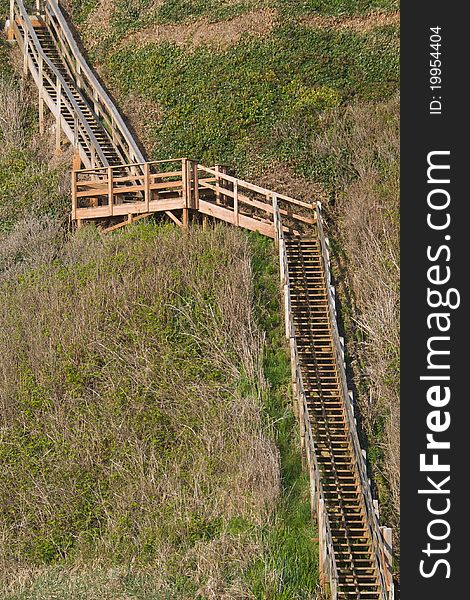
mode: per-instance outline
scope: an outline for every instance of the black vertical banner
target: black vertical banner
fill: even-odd
[[[470,277],[470,195],[466,185],[470,175],[468,75],[468,64],[470,31],[462,12],[464,7],[456,3],[429,1],[403,3],[401,9],[402,52],[401,241],[402,286],[401,291],[401,371],[402,375],[401,408],[402,453],[400,597],[404,600],[470,597],[467,542],[470,538],[470,410],[470,310],[468,300],[468,281]]]

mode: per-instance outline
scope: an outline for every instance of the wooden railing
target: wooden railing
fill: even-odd
[[[141,162],[103,168],[73,170],[72,176],[72,217],[77,220],[149,214],[161,211],[183,210],[181,225],[187,224],[188,215],[197,213],[263,233],[274,238],[274,219],[273,198],[277,199],[278,213],[284,218],[283,230],[297,233],[306,228],[313,226],[316,220],[315,203],[307,203],[256,185],[225,173],[221,167],[207,167],[187,158],[173,160]]]
[[[393,583],[391,573],[391,538],[389,529],[381,528],[373,503],[364,459],[357,434],[352,405],[349,400],[341,341],[338,332],[333,289],[330,282],[330,270],[327,239],[324,235],[320,204],[304,202],[229,175],[223,167],[207,167],[187,158],[147,162],[112,101],[85,61],[73,37],[65,17],[56,0],[36,1],[36,11],[47,26],[80,92],[84,96],[112,140],[122,164],[110,165],[93,131],[62,74],[43,52],[29,14],[22,0],[10,0],[10,27],[23,52],[24,70],[30,72],[39,89],[41,112],[44,101],[56,118],[58,135],[64,131],[86,166],[98,162],[100,167],[74,170],[72,176],[72,216],[74,220],[126,217],[130,220],[162,211],[180,225],[187,225],[190,213],[208,216],[264,234],[275,239],[279,248],[280,267],[285,299],[286,332],[290,345],[293,381],[298,404],[310,474],[312,507],[318,517],[321,573],[330,588],[332,599],[337,599],[338,575],[329,520],[327,514],[295,336],[291,307],[285,233],[300,234],[310,231],[315,222],[321,246],[323,265],[329,292],[329,305],[334,343],[355,466],[361,485],[369,532],[384,600],[393,599]],[[181,221],[171,211],[181,211]],[[120,226],[124,221],[107,228]]]
[[[64,14],[56,0],[39,0],[38,5],[39,11],[54,38],[57,45],[61,50],[62,56],[66,62],[77,84],[77,88],[86,96],[98,117],[108,132],[121,158],[123,163],[142,163],[145,159],[139,147],[113,102],[89,66],[78,47]]]
[[[352,393],[348,389],[344,358],[343,345],[340,338],[338,329],[334,289],[331,283],[331,273],[328,242],[324,232],[321,202],[317,204],[318,217],[317,228],[322,251],[321,250],[324,271],[328,290],[330,317],[332,325],[333,344],[336,352],[336,359],[340,376],[340,382],[348,425],[348,433],[353,451],[353,456],[355,463],[355,468],[361,482],[361,487],[366,514],[366,518],[374,556],[381,584],[383,600],[392,600],[394,595],[392,571],[392,550],[391,529],[380,526],[376,509],[373,502],[364,454],[359,442],[352,400]]]
[[[284,304],[286,335],[290,348],[291,365],[293,389],[299,412],[299,419],[301,430],[301,438],[304,442],[304,449],[306,454],[309,473],[312,512],[316,515],[318,525],[320,560],[320,576],[323,584],[328,583],[332,600],[337,600],[338,581],[338,574],[329,519],[325,504],[325,498],[321,481],[314,440],[301,369],[295,333],[293,315],[291,308],[290,283],[285,238],[285,232],[282,223],[282,216],[276,195],[272,201],[275,229],[275,240],[278,247],[281,283],[284,294]]]
[[[107,217],[149,214],[154,212],[197,207],[197,187],[193,182],[195,163],[186,159],[170,159],[168,160],[133,163],[102,168],[73,170],[72,175],[72,218],[78,220],[90,218],[94,219]]]
[[[30,72],[39,90],[40,123],[42,119],[44,101],[56,119],[56,131],[59,136],[61,129],[66,134],[72,144],[79,152],[82,160],[87,164],[90,156],[97,155],[101,164],[108,166],[108,162],[96,138],[70,88],[60,72],[44,53],[35,31],[30,17],[22,0],[11,0],[10,7],[10,26],[23,54],[23,68],[25,73]],[[66,114],[70,115],[70,119],[74,124],[72,128],[67,121]],[[52,88],[55,92],[55,99],[49,93],[48,88]]]
[[[65,16],[56,0],[36,0],[34,9],[30,9],[23,0],[10,0],[10,28],[19,44],[23,54],[25,72],[30,71],[39,91],[40,128],[43,122],[43,101],[55,116],[57,124],[57,137],[63,131],[71,143],[77,150],[84,165],[90,167],[98,165],[106,167],[110,164],[75,98],[73,92],[78,90],[93,112],[94,116],[112,142],[119,162],[124,163],[144,162],[145,158],[115,105],[87,63],[76,43]],[[45,25],[64,61],[75,84],[72,90],[58,70],[45,54],[42,49],[33,26],[34,21],[39,25]],[[56,97],[52,98],[47,89],[48,84],[54,89]]]
[[[273,209],[275,228],[275,239],[279,251],[280,275],[284,293],[286,334],[290,347],[292,378],[295,396],[299,409],[299,417],[310,477],[312,510],[316,514],[319,531],[320,559],[320,571],[323,581],[328,583],[332,600],[337,600],[338,574],[330,526],[325,505],[325,499],[321,483],[314,440],[302,375],[294,328],[293,314],[291,308],[289,275],[285,239],[285,229],[282,224],[283,217],[279,208],[276,196],[273,196]],[[328,288],[328,301],[336,359],[341,380],[342,394],[348,425],[348,433],[353,451],[356,471],[360,480],[366,519],[374,557],[380,582],[382,600],[394,600],[394,591],[392,567],[391,529],[380,526],[372,498],[363,452],[360,446],[349,390],[348,390],[342,345],[338,330],[333,287],[331,281],[328,241],[324,233],[321,204],[317,202],[317,234],[320,241],[323,266]]]
[[[284,220],[284,226],[295,233],[299,233],[303,228],[313,225],[316,219],[315,212],[315,203],[304,202],[235,177],[227,174],[224,168],[216,166],[211,168],[198,164],[198,180],[201,198],[199,206],[202,212],[238,226],[252,225],[252,220],[257,219],[259,226],[258,231],[274,238],[274,219],[273,198],[276,198],[278,209]],[[203,201],[202,196],[205,189],[211,191],[210,201]]]

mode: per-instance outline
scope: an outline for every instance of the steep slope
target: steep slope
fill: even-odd
[[[205,138],[203,137],[196,141],[194,148],[202,150],[219,162],[219,157],[224,155],[224,151],[226,157],[234,156],[240,167],[245,170],[250,169],[254,172],[257,170],[265,169],[267,165],[274,166],[278,173],[283,171],[283,178],[289,186],[288,192],[292,193],[291,185],[293,184],[304,190],[304,194],[308,194],[312,187],[305,175],[311,175],[311,173],[303,173],[302,161],[307,159],[307,153],[299,156],[296,148],[290,148],[285,146],[285,131],[275,129],[283,125],[283,121],[286,121],[284,113],[282,122],[278,122],[276,115],[282,113],[281,107],[285,104],[290,105],[294,104],[296,108],[293,114],[289,115],[292,121],[291,126],[301,116],[307,115],[316,117],[310,123],[307,118],[307,133],[315,133],[315,141],[312,140],[312,145],[318,141],[318,132],[322,130],[322,124],[321,119],[334,109],[337,115],[342,113],[344,106],[352,99],[346,95],[342,94],[337,80],[332,87],[326,85],[320,86],[316,85],[308,87],[299,79],[293,81],[291,87],[284,90],[279,86],[279,82],[276,78],[280,73],[276,73],[274,79],[269,79],[270,75],[268,77],[268,85],[264,88],[260,90],[254,86],[255,92],[261,92],[258,99],[259,105],[254,105],[254,112],[250,114],[250,112],[253,108],[251,105],[252,100],[251,96],[246,98],[246,106],[242,101],[240,115],[235,107],[231,107],[227,115],[225,112],[225,106],[223,102],[218,105],[218,111],[213,112],[211,107],[208,112],[209,118],[206,122],[209,126],[207,130],[210,134]],[[195,115],[188,113],[188,104],[185,108],[177,104],[184,104],[188,98],[180,95],[181,102],[176,104],[176,110],[173,116],[175,120],[168,126],[168,130],[161,129],[156,132],[150,128],[146,135],[149,140],[155,139],[156,134],[160,135],[163,130],[164,136],[160,146],[153,143],[155,152],[166,150],[164,144],[169,145],[172,134],[176,134],[176,147],[183,149],[186,143],[193,142],[192,135],[188,136],[187,121],[184,120],[186,114],[195,119],[194,123],[200,123],[202,115],[204,116],[204,107],[202,113]],[[163,55],[153,51],[147,52],[147,48],[142,55],[138,48],[135,49],[136,53],[133,59],[136,66],[141,62],[142,58],[148,56],[149,61],[146,70],[147,73],[154,73],[152,66],[157,58],[156,65],[158,65],[162,55],[164,59],[163,66],[170,66],[170,73],[168,80],[164,80],[165,87],[171,87],[174,79],[181,75],[177,65],[181,60],[185,53],[173,52],[174,48],[167,47],[162,50],[164,50]],[[327,29],[333,26],[339,31],[346,31],[348,40],[346,46],[352,43],[357,42],[358,38],[357,34],[363,35],[364,31],[371,37],[364,42],[362,49],[366,53],[371,43],[373,44],[373,38],[376,33],[374,26],[364,25],[363,27],[352,20],[348,23],[344,21],[317,22],[313,25],[314,29]],[[332,199],[334,199],[342,183],[338,181],[338,173],[335,172],[336,169],[340,170],[340,162],[334,155],[334,150],[325,165],[320,164],[320,171],[321,179],[324,185],[323,195],[329,194]],[[196,58],[196,65],[190,64],[194,57],[192,55],[185,65],[184,73],[186,76],[186,67],[190,66],[188,78],[183,77],[183,81],[178,82],[177,88],[180,92],[179,84],[190,85],[193,80],[197,81],[197,71],[209,65],[211,68],[209,72],[213,75],[213,69],[214,63],[208,61],[209,55],[207,52]],[[226,65],[215,73],[215,79],[221,80],[222,88],[226,81],[223,76],[237,65],[242,57],[250,59],[255,47],[248,44],[248,51],[243,54],[238,54],[235,51],[235,57],[229,57],[228,71]],[[124,32],[123,46],[117,46],[120,52],[125,52],[116,56],[116,61],[126,57],[125,53],[129,43],[136,45],[139,36],[139,32],[135,35],[133,39],[127,39],[128,32]],[[274,35],[279,32],[274,27],[272,20],[264,32],[261,26],[251,34],[262,38]],[[275,141],[281,148],[276,147],[274,152],[263,153],[269,146],[264,138],[268,132],[276,133],[277,137]],[[250,78],[246,81],[242,81],[243,85],[235,90],[235,97],[241,91],[246,88],[246,84],[252,85],[263,70],[255,69]],[[230,54],[233,44],[238,45],[240,38],[236,33],[229,40],[228,47],[224,42],[218,54],[225,53]],[[361,93],[364,93],[366,98],[370,94],[374,95],[377,91],[376,84],[373,80],[368,81],[366,76],[365,81],[365,86]],[[269,42],[281,55],[286,52],[286,48],[281,35],[276,39]],[[258,149],[264,149],[258,154],[254,153],[247,157],[243,154],[249,146],[254,142]],[[327,54],[331,49],[334,45],[340,46],[345,39],[335,33],[332,40],[333,46],[327,45]],[[393,82],[389,89],[385,87],[379,91],[377,97],[386,100],[387,96],[393,88]],[[302,49],[305,40],[312,41],[307,33],[303,42],[299,42],[298,47],[295,48],[292,56],[296,55]],[[131,98],[134,103],[139,103],[139,99],[134,94],[133,87],[135,82],[131,81],[128,88],[131,92]],[[266,99],[270,100],[272,112],[260,110]],[[350,65],[351,71],[354,75],[354,70],[361,66],[360,61]],[[202,43],[198,36],[198,47],[203,50],[207,50],[204,39]],[[152,100],[145,99],[143,103],[144,107],[153,107]],[[270,94],[282,91],[280,98],[284,104],[279,103],[275,96]],[[147,28],[146,35],[149,35],[148,28],[152,31],[151,20],[144,23]],[[260,57],[265,58],[269,55],[265,52],[268,45],[259,56],[255,57],[257,61]],[[125,73],[121,70],[119,73],[120,80],[116,84],[119,92],[120,86],[120,81]],[[242,16],[246,7],[238,6],[239,16]],[[305,23],[301,26],[306,30],[312,27],[312,23]],[[151,81],[150,90],[153,84],[158,87],[163,82],[159,81]],[[191,47],[193,37],[189,41],[187,37],[182,40]],[[205,88],[196,86],[196,90],[201,93],[201,99]],[[108,67],[116,71],[116,63],[109,63]],[[283,164],[285,155],[289,157],[289,164]],[[178,127],[182,127],[186,130],[181,132],[181,137],[179,138]],[[360,77],[354,82],[354,86],[359,87]],[[281,80],[286,74],[282,72],[285,67],[281,66]],[[275,179],[276,188],[280,182],[276,174]],[[217,38],[217,31],[213,33],[216,28],[212,28],[212,35]],[[164,120],[162,116],[159,120],[158,128]],[[156,107],[155,113],[161,111],[161,107]],[[222,123],[216,120],[219,115],[222,119]],[[98,56],[101,49],[95,48]],[[215,121],[212,128],[212,123],[207,123],[213,119]],[[188,588],[185,593],[194,593]],[[343,60],[345,55],[340,53],[340,58]],[[218,103],[222,99],[216,94]],[[297,25],[293,25],[292,31],[296,30]],[[191,70],[192,66],[196,66],[196,71]],[[379,19],[379,27],[384,23]],[[155,127],[155,122],[152,122],[150,127]],[[236,13],[228,12],[231,17]],[[385,39],[382,32],[381,42]],[[161,43],[157,35],[156,42]],[[189,130],[193,134],[195,127]],[[221,140],[215,140],[216,134]],[[264,161],[258,159],[260,154]],[[283,17],[279,17],[281,20],[281,30]],[[326,166],[325,173],[321,170]],[[265,587],[269,585],[265,580]],[[192,97],[193,89],[189,95]],[[117,37],[113,41],[119,41]],[[297,140],[303,143],[305,140]],[[299,173],[305,176],[299,177]],[[278,44],[281,38],[281,45]],[[156,40],[149,40],[152,43]],[[325,76],[326,72],[320,75]],[[364,23],[360,19],[359,23]],[[242,42],[246,42],[246,37]],[[234,58],[234,63],[230,61]],[[360,74],[356,72],[356,77]],[[231,120],[235,119],[234,124]],[[148,8],[147,5],[142,8]],[[228,120],[225,117],[230,116]],[[177,41],[175,45],[179,45]],[[185,50],[189,50],[186,46]],[[205,82],[207,86],[207,78]],[[207,143],[207,147],[203,146]],[[277,167],[281,164],[281,168]],[[274,587],[273,590],[279,588]],[[233,589],[230,593],[234,593]],[[200,85],[203,85],[202,80]],[[285,584],[280,583],[281,586]],[[321,149],[319,153],[321,155]]]
[[[305,200],[323,199],[329,220],[343,324],[346,331],[348,363],[354,384],[371,467],[388,523],[399,524],[399,407],[398,396],[399,274],[398,229],[399,58],[398,3],[391,0],[365,0],[353,3],[345,0],[294,2],[287,0],[188,2],[178,0],[144,1],[132,6],[118,1],[86,2],[75,0],[69,6],[95,65],[122,105],[152,158],[188,155],[210,163],[229,163],[239,176],[258,180],[263,185]]]
[[[46,149],[53,148],[53,139],[41,139],[27,90],[1,77],[11,114],[29,116],[16,121],[1,121],[2,163],[0,259],[0,400],[1,404],[0,457],[3,473],[0,494],[2,540],[0,550],[2,598],[143,598],[225,598],[252,597],[293,598],[313,596],[318,582],[317,549],[311,524],[307,478],[302,473],[296,424],[288,403],[289,366],[283,347],[275,256],[267,241],[231,230],[192,231],[183,237],[172,227],[139,226],[122,235],[101,239],[94,230],[68,234],[62,216],[68,213],[67,190],[58,174],[68,171],[70,155],[59,169]]]

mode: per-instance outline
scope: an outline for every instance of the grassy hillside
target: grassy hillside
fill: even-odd
[[[87,579],[97,580],[111,599],[114,592],[143,594],[145,598],[194,598],[198,590],[206,597],[234,597],[243,592],[249,597],[293,598],[316,588],[316,551],[309,519],[308,486],[300,471],[295,432],[292,414],[286,410],[289,367],[285,356],[263,344],[258,322],[269,320],[274,337],[280,334],[271,252],[263,241],[224,227],[210,232],[193,231],[182,238],[176,228],[144,225],[104,240],[91,230],[57,244],[57,258],[31,267],[20,266],[4,280],[0,290],[2,435],[0,502],[3,512],[3,598],[48,598],[59,581],[62,597],[80,598]],[[254,269],[274,296],[274,302],[262,297],[266,289],[254,289]],[[280,460],[288,461],[281,482]],[[116,568],[126,576],[114,581]],[[68,569],[74,569],[74,579],[68,582]]]
[[[308,0],[300,3],[283,0],[208,1],[162,0],[129,4],[122,2],[85,2],[73,0],[70,6],[93,62],[134,126],[152,158],[188,155],[207,163],[229,163],[240,176],[258,180],[268,186],[304,199],[321,199],[325,205],[335,252],[334,260],[348,350],[351,380],[360,408],[364,444],[368,447],[371,472],[380,494],[385,520],[398,530],[399,502],[399,348],[399,226],[398,222],[399,140],[399,25],[396,1]]]
[[[39,138],[34,108],[24,99],[32,95],[11,79],[8,49],[0,42],[0,337],[1,463],[4,477],[0,486],[1,565],[0,596],[13,600],[117,598],[151,600],[189,598],[290,600],[313,597],[318,586],[316,533],[310,519],[308,482],[302,473],[297,431],[289,400],[290,370],[282,335],[276,261],[270,241],[227,228],[181,234],[172,227],[143,224],[103,239],[90,229],[72,235],[67,229],[69,157],[52,157],[49,137]],[[231,1],[142,0],[138,2],[71,0],[66,3],[93,62],[153,158],[188,155],[209,163],[228,163],[242,175],[298,197],[325,201],[348,348],[348,362],[360,407],[364,442],[368,444],[371,471],[379,488],[387,523],[398,520],[398,22],[396,1],[247,0]]]
[[[166,598],[308,598],[317,591],[318,577],[316,533],[311,523],[308,480],[302,472],[297,429],[290,405],[290,367],[283,344],[275,254],[268,240],[228,228],[182,234],[172,226],[141,225],[103,239],[91,228],[72,234],[67,231],[68,156],[56,159],[49,153],[50,140],[39,138],[30,92],[11,77],[6,48],[2,56],[0,131],[1,142],[0,231],[0,460],[3,475],[0,485],[0,591],[1,598],[19,599]]]

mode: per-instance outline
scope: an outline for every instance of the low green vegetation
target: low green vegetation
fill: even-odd
[[[366,15],[372,11],[397,11],[400,3],[396,0],[302,0],[299,2],[292,2],[289,0],[275,0],[275,5],[286,13],[296,17],[301,15],[312,14],[339,16],[350,15],[348,16],[362,15]]]
[[[303,0],[295,3],[290,0],[162,0],[158,2],[151,0],[139,0],[131,3],[124,0],[116,0],[108,10],[111,17],[110,24],[115,35],[120,35],[152,25],[179,24],[186,24],[205,17],[210,22],[222,22],[252,11],[263,9],[278,11],[282,17],[290,19],[308,16],[313,14],[324,16],[362,16],[374,11],[386,12],[397,11],[399,4],[397,0]],[[100,3],[98,0],[71,0],[72,13],[76,22],[82,23]]]
[[[77,23],[83,23],[94,10],[98,4],[98,0],[71,0],[71,7],[74,19]]]
[[[153,125],[151,134],[155,142],[151,155],[158,157],[189,155],[210,163],[228,162],[243,173],[250,168],[250,163],[289,159],[304,174],[319,178],[318,160],[313,160],[303,141],[320,128],[319,120],[325,111],[349,102],[379,100],[389,97],[396,89],[398,80],[397,40],[394,28],[385,28],[367,35],[343,32],[318,31],[293,25],[280,28],[264,40],[248,39],[221,53],[203,46],[190,52],[171,44],[149,45],[142,48],[126,47],[106,57],[105,67],[110,84],[122,94],[136,94],[143,99],[157,103],[162,112],[162,119]]]
[[[361,412],[363,444],[367,446],[370,470],[379,492],[384,520],[398,530],[399,501],[398,304],[399,286],[398,259],[398,116],[399,44],[398,25],[360,22],[356,20],[372,11],[396,11],[396,2],[283,2],[227,3],[229,10],[246,11],[269,7],[278,9],[276,19],[261,37],[240,33],[240,39],[225,45],[203,44],[160,42],[140,44],[138,37],[126,44],[124,20],[118,32],[119,15],[116,11],[108,35],[116,41],[116,50],[109,53],[107,44],[91,41],[93,59],[99,64],[110,88],[122,98],[158,107],[159,118],[145,125],[148,154],[156,159],[187,154],[209,164],[228,163],[242,176],[261,179],[267,185],[308,200],[314,195],[323,200],[330,223],[336,273],[348,348],[350,376]],[[164,2],[159,7],[173,23],[182,23],[202,17],[198,3]],[[315,26],[301,19],[309,17],[356,17],[349,26]],[[149,22],[137,21],[134,30],[148,26]]]
[[[90,228],[68,239],[50,237],[57,258],[30,266],[13,258],[0,288],[0,306],[3,410],[0,447],[3,472],[0,494],[4,532],[2,598],[38,598],[74,567],[77,589],[67,582],[73,599],[85,580],[107,573],[108,584],[115,569],[126,569],[126,578],[118,586],[119,593],[151,584],[161,591],[145,598],[193,598],[199,589],[205,598],[239,590],[254,598],[309,598],[317,586],[317,552],[311,520],[308,483],[301,469],[297,429],[289,404],[289,364],[282,346],[282,331],[273,248],[266,240],[224,227],[204,232],[194,229],[183,237],[174,227],[143,224],[105,240]],[[263,326],[270,326],[263,345]]]

